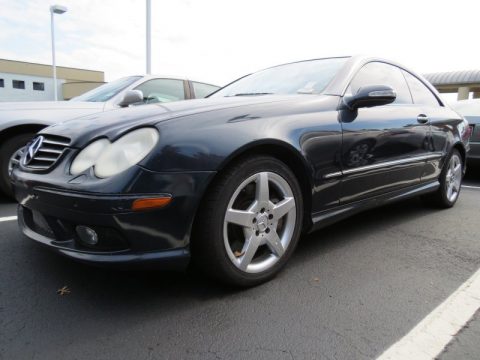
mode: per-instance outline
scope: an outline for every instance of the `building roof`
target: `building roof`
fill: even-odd
[[[0,59],[0,72],[19,74],[36,76],[47,77],[52,76],[52,69],[51,65],[26,62],[4,59]],[[100,71],[57,66],[57,75],[59,79],[64,79],[68,81],[104,82],[104,72]]]
[[[480,84],[480,70],[468,70],[464,71],[442,72],[426,74],[424,76],[433,86],[451,85],[476,84]]]

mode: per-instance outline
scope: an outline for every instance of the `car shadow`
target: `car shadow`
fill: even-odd
[[[325,254],[342,247],[347,247],[353,242],[361,241],[373,233],[394,227],[410,220],[419,219],[423,217],[439,211],[438,208],[431,207],[425,204],[418,198],[415,198],[398,202],[360,213],[329,226],[303,236],[291,261],[292,266],[313,259],[321,254]]]
[[[474,185],[479,186],[480,186],[480,166],[468,166],[467,169],[464,179],[465,181],[470,182],[475,182],[476,184]]]
[[[16,215],[16,213],[17,203],[12,199],[8,198],[4,196],[0,193],[0,218],[2,217],[6,217]]]
[[[15,201],[12,199],[7,197],[0,193],[0,206],[4,205],[15,204]]]
[[[165,326],[171,322],[186,321],[195,313],[207,322],[220,324],[230,308],[236,309],[241,320],[243,306],[251,301],[260,304],[275,302],[278,297],[300,279],[309,279],[312,268],[339,247],[349,251],[348,247],[366,242],[371,234],[396,225],[431,214],[436,210],[425,208],[417,198],[362,213],[316,232],[302,237],[298,247],[286,269],[270,282],[250,289],[238,289],[222,285],[207,279],[199,273],[191,270],[183,273],[152,271],[128,271],[94,267],[74,262],[51,252],[47,249],[21,236],[12,222],[7,239],[0,239],[0,249],[5,253],[0,268],[0,292],[3,298],[0,311],[7,325],[4,331],[15,335],[14,329],[23,328],[27,323],[26,337],[40,324],[48,323],[55,319],[68,319],[68,324],[76,324],[73,328],[62,323],[44,329],[46,338],[58,336],[57,331],[66,332],[60,336],[69,339],[72,335],[79,343],[92,341],[94,334],[76,329],[90,328],[93,324],[100,328],[106,323],[113,332],[150,322],[154,319]],[[64,286],[70,292],[62,296],[56,292]]]

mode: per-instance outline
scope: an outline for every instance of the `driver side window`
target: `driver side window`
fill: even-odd
[[[351,82],[346,92],[354,96],[361,87],[373,85],[386,85],[392,87],[395,91],[397,95],[394,104],[412,104],[412,98],[405,79],[400,69],[392,65],[379,62],[372,62],[366,64],[360,69]]]
[[[168,102],[173,101],[184,100],[185,98],[184,84],[183,80],[169,79],[153,79],[145,82],[135,88],[135,90],[140,90],[143,94],[143,102],[147,104],[162,102]]]

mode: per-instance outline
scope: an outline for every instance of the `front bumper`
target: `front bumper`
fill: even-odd
[[[171,269],[181,269],[187,266],[190,256],[189,248],[190,232],[198,205],[212,172],[177,173],[156,173],[137,167],[130,178],[137,180],[124,191],[114,194],[54,187],[48,187],[48,174],[40,175],[18,171],[14,172],[13,181],[15,195],[19,203],[18,214],[20,228],[26,236],[42,244],[63,255],[80,261],[102,265],[153,265],[160,268]],[[131,207],[134,200],[147,197],[163,196],[168,194],[172,196],[172,202],[164,208],[145,211],[132,211]],[[77,232],[77,226],[87,226],[98,234],[98,243],[94,245],[85,243]],[[154,192],[153,188],[162,190]]]

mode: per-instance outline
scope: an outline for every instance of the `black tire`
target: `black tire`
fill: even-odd
[[[303,202],[301,189],[294,174],[284,163],[273,157],[259,155],[242,159],[226,169],[207,191],[207,195],[198,211],[194,226],[191,244],[193,267],[226,284],[242,287],[248,287],[258,285],[271,279],[279,272],[289,259],[294,251],[300,237],[303,221]],[[277,261],[272,267],[262,272],[254,273],[243,271],[234,265],[227,252],[223,236],[224,221],[229,203],[236,190],[240,188],[241,184],[250,177],[262,172],[269,172],[279,176],[288,183],[293,195],[295,203],[295,223],[290,241]]]
[[[13,198],[13,191],[11,186],[10,179],[8,171],[10,159],[15,153],[23,147],[31,140],[35,133],[25,133],[23,134],[19,134],[12,137],[7,140],[0,145],[0,191],[8,197]]]
[[[461,155],[457,149],[453,149],[449,156],[447,158],[444,165],[441,173],[439,177],[439,181],[440,185],[438,189],[434,192],[430,194],[424,195],[422,198],[426,204],[431,205],[435,207],[442,208],[450,208],[454,206],[460,194],[462,178],[463,178],[463,171],[465,165]],[[458,177],[459,184],[458,189],[454,198],[448,196],[449,182],[448,176],[451,162],[453,158],[459,159],[459,163],[461,167]]]

